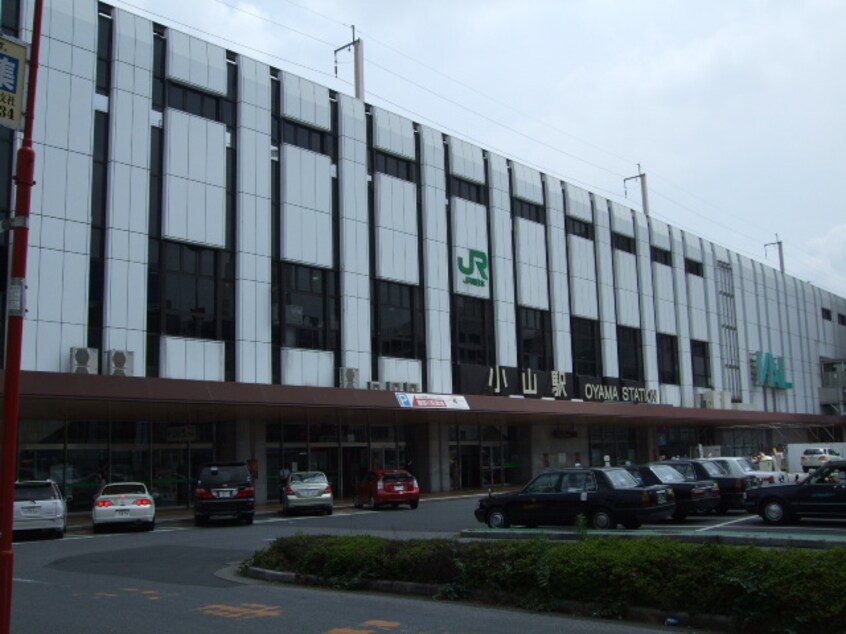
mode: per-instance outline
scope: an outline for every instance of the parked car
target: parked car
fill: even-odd
[[[704,514],[710,512],[718,506],[721,499],[719,486],[713,479],[701,480],[689,480],[679,471],[672,466],[660,463],[651,463],[646,465],[633,466],[628,468],[643,485],[651,485],[662,484],[672,487],[676,505],[672,517],[677,520],[682,520],[692,514]]]
[[[418,507],[420,496],[420,490],[416,478],[409,472],[403,469],[376,469],[368,472],[363,479],[359,482],[354,500],[354,507],[359,508],[366,504],[369,508],[374,509],[387,504],[396,507],[401,504],[408,504],[412,510]]]
[[[194,525],[205,525],[211,517],[226,516],[240,518],[246,524],[252,524],[255,510],[255,488],[247,464],[243,462],[217,462],[202,465],[194,491]]]
[[[787,481],[787,476],[784,472],[778,471],[766,471],[756,469],[750,460],[744,457],[726,457],[722,456],[710,458],[716,463],[722,467],[730,474],[736,477],[744,477],[751,476],[756,479],[756,484],[768,485]]]
[[[825,447],[818,447],[816,448],[808,448],[804,450],[800,460],[803,472],[808,473],[811,469],[823,466],[829,462],[843,459],[839,452],[831,448]]]
[[[748,488],[757,484],[755,477],[751,475],[743,477],[732,475],[712,459],[704,458],[700,459],[676,459],[661,461],[655,464],[667,464],[682,473],[688,481],[713,480],[719,486],[720,502],[713,511],[723,515],[730,510],[744,510],[743,501],[743,492]]]
[[[834,518],[846,518],[846,461],[832,461],[816,470],[806,478],[798,482],[750,489],[745,492],[744,505],[749,513],[760,515],[768,524],[784,524],[805,517]]]
[[[326,475],[319,471],[308,471],[304,472],[294,472],[288,477],[287,484],[283,489],[281,502],[283,514],[287,515],[294,511],[311,510],[321,511],[331,515],[333,511],[333,490]]]
[[[672,487],[661,485],[641,487],[635,478],[624,468],[577,468],[545,471],[534,478],[518,492],[491,494],[480,500],[474,514],[478,521],[486,523],[490,528],[502,528],[514,525],[533,527],[548,525],[567,525],[575,523],[578,516],[583,516],[591,527],[598,529],[614,529],[620,522],[627,528],[636,529],[646,522],[669,518],[675,509]]]
[[[156,508],[154,499],[149,493],[146,485],[140,482],[122,482],[107,484],[95,499],[92,510],[92,525],[96,533],[107,525],[134,524],[142,527],[149,531],[154,529]]]
[[[15,483],[15,494],[13,506],[13,532],[38,531],[49,531],[57,537],[62,538],[67,530],[67,502],[63,497],[58,485],[52,480],[41,480],[19,481]]]

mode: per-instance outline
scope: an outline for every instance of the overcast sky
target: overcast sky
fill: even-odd
[[[242,0],[115,0],[113,4],[348,94],[353,94],[353,53],[339,52],[336,79],[334,50],[353,40],[351,25],[364,42],[366,100],[641,211],[639,182],[629,181],[626,193],[622,179],[638,174],[638,162],[647,175],[651,216],[779,268],[776,234],[783,242],[786,273],[846,297],[846,204],[846,2],[839,0]]]

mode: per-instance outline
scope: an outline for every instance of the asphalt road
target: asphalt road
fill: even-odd
[[[64,540],[24,539],[15,542],[12,630],[18,634],[116,632],[178,632],[187,634],[212,631],[263,633],[274,632],[342,634],[417,633],[529,632],[620,633],[667,632],[667,628],[534,613],[392,595],[314,589],[249,580],[237,574],[239,564],[278,537],[299,534],[373,534],[396,538],[457,536],[463,529],[490,533],[472,515],[476,498],[424,501],[416,511],[402,508],[376,511],[341,510],[330,516],[285,518],[275,515],[258,517],[252,527],[224,521],[197,529],[186,520],[159,524],[154,532],[119,531],[94,535],[89,530],[73,531]],[[781,530],[765,526],[759,518],[739,513],[723,517],[689,518],[683,523],[662,523],[626,533],[655,534],[716,531],[777,533]],[[788,530],[814,535],[843,534],[844,522],[805,522]]]

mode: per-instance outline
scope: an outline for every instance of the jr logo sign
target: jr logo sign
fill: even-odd
[[[771,353],[758,351],[752,355],[752,362],[753,378],[758,385],[775,388],[786,389],[792,388],[793,384],[787,380],[786,373],[786,365],[784,357],[775,357]]]
[[[478,250],[468,249],[468,260],[466,264],[463,257],[458,257],[457,265],[459,269],[465,276],[462,282],[475,286],[484,287],[489,278],[488,273],[488,257],[486,253]]]

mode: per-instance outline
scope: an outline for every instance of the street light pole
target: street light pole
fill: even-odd
[[[12,546],[13,518],[19,427],[20,374],[23,326],[25,311],[25,288],[31,191],[34,184],[35,153],[32,138],[33,134],[37,77],[39,62],[43,0],[35,0],[23,142],[17,153],[15,217],[12,221],[13,248],[7,305],[7,344],[4,383],[2,466],[0,473],[0,634],[10,634],[13,574],[13,550]]]

